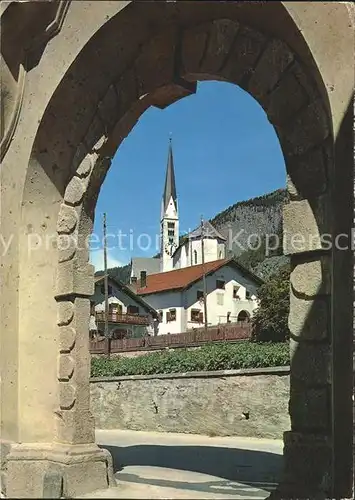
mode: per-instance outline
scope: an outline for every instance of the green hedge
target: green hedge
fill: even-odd
[[[111,376],[144,375],[166,373],[176,373],[196,371],[210,371],[249,368],[284,366],[289,365],[289,343],[260,343],[245,341],[241,341],[237,343],[212,343],[195,350],[179,349],[172,351],[156,352],[132,358],[122,357],[114,357],[108,360],[106,357],[92,358],[91,365],[91,377]]]

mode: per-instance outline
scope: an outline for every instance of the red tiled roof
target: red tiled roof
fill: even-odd
[[[212,272],[220,268],[234,259],[219,259],[219,260],[208,262],[203,265],[201,264],[162,273],[152,274],[147,276],[147,286],[143,288],[138,288],[136,293],[141,295],[173,290],[182,289],[203,277],[204,272],[207,274]]]

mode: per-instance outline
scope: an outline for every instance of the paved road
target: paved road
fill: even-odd
[[[109,490],[99,491],[80,498],[107,498],[154,499],[205,498],[257,500],[266,498],[279,479],[282,465],[282,441],[247,438],[225,437],[211,437],[183,434],[138,432],[132,431],[100,431],[96,432],[98,443],[111,451],[114,461],[115,474],[118,486]]]

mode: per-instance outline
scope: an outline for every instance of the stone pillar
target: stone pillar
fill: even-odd
[[[284,252],[291,256],[290,301],[289,327],[291,336],[290,343],[290,394],[289,409],[292,429],[284,434],[284,476],[278,492],[271,497],[277,498],[324,498],[331,487],[332,444],[331,367],[330,295],[331,289],[331,252],[329,242],[323,241],[321,235],[329,224],[329,201],[326,195],[311,200],[292,200],[291,194],[291,201],[284,209]]]
[[[47,405],[42,407],[36,416],[39,420],[46,417],[48,430],[42,437],[34,442],[30,428],[23,436],[32,442],[24,441],[12,444],[7,459],[7,496],[11,498],[44,498],[49,495],[53,498],[71,498],[116,484],[113,475],[111,454],[95,445],[94,420],[90,411],[90,393],[89,389],[90,363],[88,322],[89,318],[90,297],[94,292],[93,267],[88,262],[88,248],[79,249],[78,243],[82,238],[78,235],[82,204],[92,166],[90,159],[80,166],[68,185],[59,212],[57,224],[57,269],[55,298],[57,311],[57,318],[49,311],[47,319],[48,325],[53,321],[53,338],[46,343],[36,342],[37,349],[33,351],[39,363],[42,356],[49,356],[57,361],[56,375],[50,385],[52,393]],[[37,373],[28,383],[28,390],[40,391],[46,373],[41,372],[41,376]],[[42,345],[43,351],[37,350]],[[52,378],[52,373],[46,376]]]

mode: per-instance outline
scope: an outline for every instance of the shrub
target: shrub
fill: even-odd
[[[206,345],[194,350],[182,349],[151,353],[133,358],[119,357],[108,359],[104,357],[91,359],[91,377],[108,376],[146,375],[168,373],[181,373],[195,371],[210,371],[264,367],[285,366],[289,365],[289,346],[285,343],[261,343],[245,341],[240,341],[236,343],[215,343]]]
[[[289,338],[288,317],[290,308],[289,303],[290,273],[289,265],[281,269],[259,288],[258,295],[260,302],[259,306],[253,318],[253,338],[258,341],[277,341],[275,342],[285,341]]]

